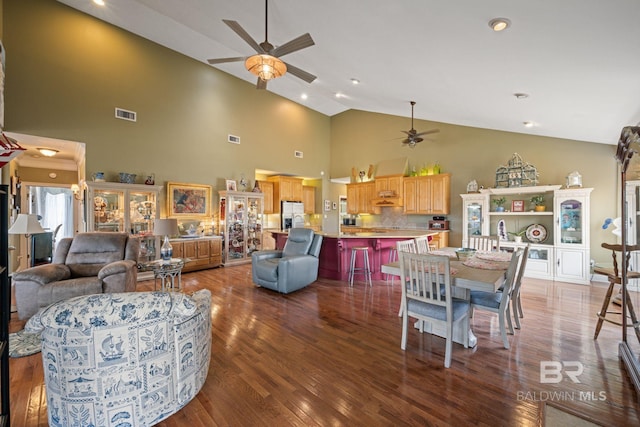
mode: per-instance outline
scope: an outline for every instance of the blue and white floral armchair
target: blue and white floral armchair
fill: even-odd
[[[211,293],[207,290],[201,290],[190,296],[180,293],[164,292],[114,293],[81,296],[58,302],[41,311],[29,320],[26,329],[31,331],[42,330],[42,355],[48,405],[49,425],[54,426],[152,426],[181,409],[199,392],[207,376],[211,352]]]

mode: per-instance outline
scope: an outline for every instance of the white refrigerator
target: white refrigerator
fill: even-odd
[[[281,230],[287,230],[291,228],[299,228],[304,227],[304,204],[301,202],[292,202],[283,201],[281,204]]]

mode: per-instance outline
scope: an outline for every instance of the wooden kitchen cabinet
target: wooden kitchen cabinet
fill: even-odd
[[[273,213],[280,213],[280,201],[297,201],[299,202],[303,200],[303,187],[301,178],[297,178],[282,176],[273,176],[266,179],[273,183]]]
[[[394,195],[398,197],[402,197],[403,193],[403,188],[404,176],[402,175],[394,176],[376,177],[375,181],[375,187],[376,197],[379,197],[381,192],[390,192]]]
[[[351,214],[368,213],[378,213],[371,202],[376,196],[376,190],[374,181],[362,183],[347,184],[347,213]]]
[[[404,190],[404,214],[432,214],[445,215],[450,213],[450,174],[439,174],[437,175],[410,177],[405,178],[403,186]]]
[[[264,196],[263,203],[263,214],[272,214],[277,212],[280,210],[275,208],[274,201],[274,183],[270,181],[258,181],[259,188]]]
[[[316,189],[312,186],[303,186],[303,196],[302,200],[304,205],[304,214],[315,214],[315,193]]]

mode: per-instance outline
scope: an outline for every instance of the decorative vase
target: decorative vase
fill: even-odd
[[[496,212],[504,212],[505,209],[504,206],[497,206],[496,208]]]
[[[164,242],[161,247],[161,256],[162,260],[167,261],[169,261],[172,257],[172,246],[169,241],[169,237],[165,236]]]
[[[540,212],[542,212],[546,210],[546,207],[543,205],[539,205],[535,206],[535,211]]]
[[[515,244],[516,243],[522,243],[522,236],[515,235],[517,236],[513,236]]]

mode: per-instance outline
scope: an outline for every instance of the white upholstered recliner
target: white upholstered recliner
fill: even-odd
[[[78,234],[74,237],[61,239],[58,244],[51,264],[40,265],[13,274],[12,279],[14,284],[17,309],[20,319],[28,319],[40,309],[58,301],[81,295],[112,292],[135,292],[137,279],[137,264],[139,249],[139,238],[131,237],[128,233],[92,232]]]

